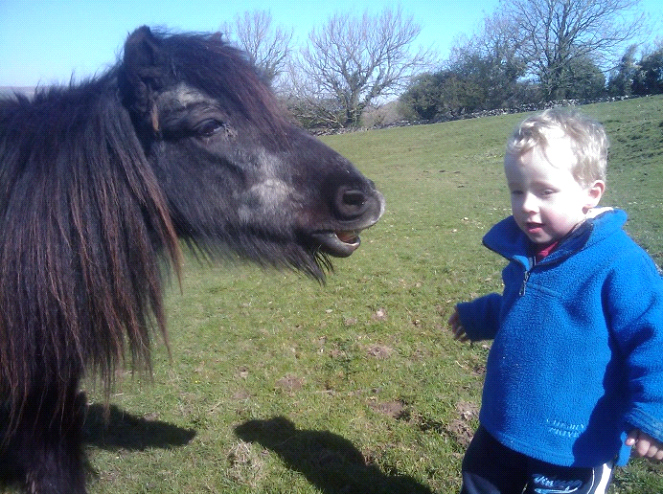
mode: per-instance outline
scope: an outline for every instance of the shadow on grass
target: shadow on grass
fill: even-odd
[[[182,428],[165,422],[133,416],[112,405],[107,411],[102,405],[92,405],[87,410],[83,432],[83,440],[85,444],[94,446],[109,451],[116,451],[122,449],[133,451],[141,451],[147,448],[160,448],[165,449],[187,445],[197,433],[193,430]],[[7,489],[15,489],[9,492],[20,492],[20,485],[23,479],[14,460],[14,455],[20,455],[13,442],[9,441],[0,457],[0,493],[8,492]],[[0,409],[0,444],[3,438],[3,427],[8,420],[6,415]],[[85,458],[85,467],[92,476],[97,474]]]
[[[195,430],[182,428],[165,422],[134,416],[121,410],[118,406],[111,405],[108,411],[101,405],[91,405],[88,409],[84,427],[84,442],[89,445],[93,445],[101,449],[112,451],[122,449],[137,451],[141,451],[147,448],[159,448],[166,449],[186,445],[197,435]]]
[[[255,420],[247,422],[235,428],[236,436],[247,442],[255,442],[279,455],[289,468],[302,473],[308,480],[325,494],[432,494],[431,490],[411,477],[400,474],[396,469],[390,469],[389,474],[385,473],[375,465],[368,463],[359,450],[349,441],[341,436],[327,431],[305,430],[297,430],[294,424],[286,418],[278,417],[268,420]]]

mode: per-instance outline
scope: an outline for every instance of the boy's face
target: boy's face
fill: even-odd
[[[547,150],[536,147],[521,155],[506,153],[504,164],[505,172],[511,195],[512,212],[517,224],[533,243],[544,245],[554,243],[569,233],[573,228],[584,220],[588,211],[597,205],[602,195],[605,185],[601,180],[587,186],[581,185],[572,174],[571,169],[576,159],[571,150],[570,142],[565,137],[550,140]]]

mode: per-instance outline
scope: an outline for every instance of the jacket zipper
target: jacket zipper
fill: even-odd
[[[531,255],[528,259],[528,264],[526,265],[522,264],[525,271],[523,281],[519,292],[519,296],[524,296],[526,292],[526,286],[531,275],[531,271],[535,268],[538,263],[535,256]]]
[[[530,270],[526,270],[524,274],[523,283],[522,282],[521,288],[519,292],[519,296],[524,296],[526,291],[526,286],[530,276],[531,271]]]

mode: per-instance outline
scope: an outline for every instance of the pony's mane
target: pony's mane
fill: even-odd
[[[237,101],[238,107],[251,121],[261,123],[284,123],[284,113],[268,88],[261,79],[259,74],[249,62],[244,53],[225,43],[219,35],[182,35],[171,37],[173,53],[182,63],[181,68],[187,81],[211,94],[220,94],[229,95]]]
[[[128,346],[134,363],[149,366],[149,329],[155,325],[165,332],[160,264],[164,251],[179,270],[179,248],[164,199],[138,140],[128,112],[119,104],[117,90],[112,89],[111,75],[75,87],[40,90],[31,102],[22,97],[0,101],[0,292],[0,393],[11,398],[13,412],[18,415],[25,397],[38,391],[28,386],[63,389],[61,384],[89,367],[98,372],[108,393],[118,362],[124,361]],[[33,361],[25,361],[30,354],[38,357]]]
[[[64,383],[77,379],[87,368],[100,377],[108,396],[117,366],[129,355],[137,368],[149,368],[150,332],[155,325],[166,337],[162,297],[161,263],[165,257],[179,271],[181,253],[166,201],[146,157],[136,122],[149,114],[149,99],[133,86],[132,71],[137,68],[153,82],[155,92],[167,88],[178,80],[219,99],[241,114],[279,146],[287,146],[288,123],[277,102],[243,54],[222,41],[220,35],[153,33],[143,28],[160,59],[145,67],[142,60],[126,61],[132,42],[140,42],[140,28],[127,42],[124,59],[101,76],[66,87],[40,88],[31,99],[19,96],[0,98],[0,327],[0,393],[11,400],[12,422],[17,419],[28,396],[54,389],[66,393]]]

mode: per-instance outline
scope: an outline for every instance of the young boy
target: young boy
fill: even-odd
[[[484,245],[510,261],[503,273],[504,290],[457,306],[449,322],[455,338],[461,341],[495,339],[488,358],[479,427],[464,457],[462,494],[548,493],[605,494],[614,466],[626,464],[632,446],[639,455],[662,460],[663,452],[663,282],[654,261],[622,231],[627,215],[618,209],[597,208],[605,189],[608,141],[602,125],[576,112],[549,110],[523,121],[508,141],[504,169],[511,196],[512,216],[495,225],[484,238]]]

